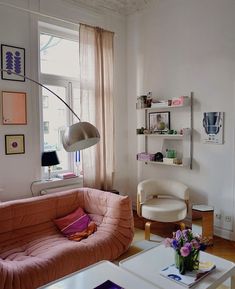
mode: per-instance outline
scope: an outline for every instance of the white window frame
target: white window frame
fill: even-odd
[[[48,86],[60,86],[65,87],[66,91],[66,101],[69,106],[73,107],[72,99],[73,93],[73,89],[81,87],[78,78],[66,77],[43,73],[41,73],[41,65],[40,48],[39,50],[39,80],[43,85]],[[77,31],[59,26],[57,26],[43,22],[39,22],[39,47],[40,45],[40,34],[47,34],[62,38],[69,40],[78,42],[79,36],[78,29]],[[42,93],[41,89],[40,116],[41,114],[40,120],[41,132],[40,136],[42,147],[44,149],[44,143],[43,120],[43,108]],[[68,170],[76,172],[75,161],[75,153],[69,153],[68,156],[68,160],[69,166]],[[64,125],[71,125],[73,120],[73,116],[67,107],[67,123]],[[42,172],[44,178],[47,173],[45,168]],[[60,173],[68,171],[66,170],[61,170]]]

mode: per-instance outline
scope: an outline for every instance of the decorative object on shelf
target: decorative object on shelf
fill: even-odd
[[[15,72],[9,69],[3,69],[1,68],[0,70],[2,73],[5,72],[11,75],[11,74],[16,75],[19,77],[24,78],[44,88],[58,98],[72,113],[78,120],[79,122],[72,125],[66,128],[63,134],[62,138],[62,142],[64,149],[68,152],[72,152],[82,150],[98,143],[100,139],[100,135],[97,128],[93,125],[87,122],[82,122],[81,120],[71,107],[58,95],[53,91],[41,83],[33,79],[19,73],[15,73]]]
[[[160,133],[167,132],[169,129],[170,131],[170,112],[155,112],[151,113],[150,111],[149,116],[149,129],[154,133]]]
[[[152,92],[148,92],[147,94],[146,105],[149,109],[151,107],[152,99]]]
[[[173,164],[180,165],[182,165],[182,159],[174,158],[173,160]]]
[[[8,45],[2,44],[1,47],[1,78],[4,80],[22,81],[24,82],[25,81],[25,77],[21,77],[20,74],[23,75],[25,74],[25,49],[23,48]],[[13,73],[9,73],[10,70]]]
[[[176,158],[176,151],[175,150],[171,150],[167,149],[166,152],[166,157],[169,158],[173,159]]]
[[[137,160],[144,161],[155,161],[155,154],[153,154],[142,152],[143,153],[138,153],[137,156]]]
[[[184,274],[188,271],[198,270],[199,268],[199,256],[200,250],[205,250],[206,245],[202,241],[202,240],[201,236],[197,234],[197,235],[193,233],[190,229],[187,229],[183,231],[179,230],[173,233],[173,238],[166,238],[164,241],[165,246],[168,247],[172,247],[175,251],[175,266],[179,269],[179,273],[183,275]]]
[[[144,134],[145,128],[143,127],[139,128],[137,128],[136,131],[137,134]]]
[[[186,103],[185,102],[188,98],[188,96],[181,96],[177,98],[173,98],[171,101],[171,105],[174,106],[182,106]]]
[[[22,92],[13,92],[3,91],[2,94],[2,111],[3,125],[22,125],[27,124],[27,119],[26,98],[26,93]]]
[[[24,135],[22,134],[18,134],[14,135],[5,135],[5,153],[6,155],[19,154],[24,154],[25,152],[25,142]]]
[[[60,163],[57,155],[56,151],[49,151],[47,152],[43,152],[41,158],[41,165],[44,166],[48,166],[48,178],[45,180],[50,181],[52,180],[51,177],[51,166],[52,166],[56,165]]]
[[[155,155],[155,161],[158,162],[163,162],[163,154],[161,152],[157,152]]]
[[[204,143],[221,144],[223,144],[223,135],[224,117],[224,113],[222,112],[204,112],[203,115],[203,128],[204,126],[203,135],[203,139]]]
[[[142,95],[141,97],[140,95],[137,99],[136,107],[137,109],[146,108],[147,106],[147,95]]]

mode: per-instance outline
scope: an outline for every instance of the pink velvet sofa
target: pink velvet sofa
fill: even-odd
[[[37,197],[0,203],[0,289],[33,289],[101,260],[113,260],[119,256],[127,250],[133,238],[134,231],[133,226],[133,218],[130,199],[126,196],[121,196],[98,190],[86,188],[81,188],[68,191]],[[82,207],[88,213],[90,217],[97,225],[97,231],[85,239],[78,242],[69,240],[61,234],[54,224],[53,219],[64,216],[69,213],[75,210],[78,206]]]

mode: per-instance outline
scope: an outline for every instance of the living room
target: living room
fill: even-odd
[[[78,4],[72,0],[5,0],[0,2],[0,26],[1,44],[25,48],[25,74],[34,79],[39,80],[39,21],[65,29],[78,31],[80,22],[114,32],[114,155],[115,159],[113,188],[132,199],[133,207],[136,208],[136,191],[138,183],[142,180],[149,178],[179,180],[190,188],[190,202],[212,206],[214,210],[214,235],[235,241],[234,212],[235,193],[234,188],[235,166],[234,124],[235,70],[235,54],[234,21],[235,4],[233,0],[156,0],[148,1],[139,9],[134,9],[126,14],[102,7],[88,7],[83,3]],[[178,168],[167,166],[138,164],[135,157],[139,152],[139,143],[136,135],[137,121],[136,103],[139,96],[149,93],[161,99],[170,99],[184,95],[194,94],[193,116],[192,168]],[[42,130],[39,88],[29,81],[21,82],[0,79],[1,91],[27,92],[27,125],[1,125],[0,168],[0,202],[31,197],[30,186],[34,181],[42,178],[41,156],[42,148]],[[202,138],[203,130],[203,113],[220,111],[224,113],[224,135],[222,144],[204,143]],[[5,155],[5,135],[19,135],[25,135],[25,154]]]

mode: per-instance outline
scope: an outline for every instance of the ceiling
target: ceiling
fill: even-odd
[[[114,12],[124,15],[128,15],[134,13],[134,12],[142,10],[148,7],[155,0],[64,0],[77,4],[81,4],[89,8],[113,11]]]

